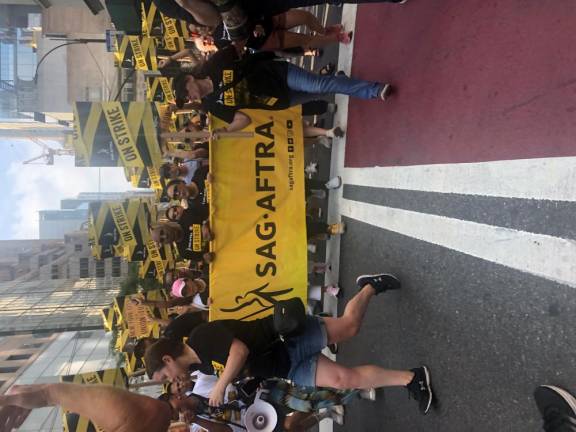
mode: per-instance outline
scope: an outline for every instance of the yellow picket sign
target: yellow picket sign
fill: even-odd
[[[120,102],[103,102],[102,107],[109,129],[120,156],[125,167],[140,167],[144,165],[135,142],[132,136],[129,124],[123,110]]]
[[[129,222],[121,201],[109,201],[108,203],[113,219],[122,239],[123,245],[129,249],[136,248],[137,242]]]
[[[271,313],[275,303],[279,300],[295,297],[306,298],[307,290],[307,250],[305,213],[303,136],[300,107],[282,111],[247,111],[253,122],[244,130],[254,132],[254,138],[239,139],[221,138],[213,145],[218,151],[210,152],[210,164],[214,179],[211,185],[211,227],[216,234],[211,246],[216,260],[210,265],[211,296],[210,319],[240,319],[249,320],[263,317]],[[212,117],[211,122],[213,128],[221,127],[223,123]]]

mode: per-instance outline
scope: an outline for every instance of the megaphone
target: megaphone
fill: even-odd
[[[277,413],[274,407],[269,403],[260,399],[256,399],[254,403],[247,409],[244,420],[245,426],[247,428],[247,432],[272,432],[276,426],[278,419]]]

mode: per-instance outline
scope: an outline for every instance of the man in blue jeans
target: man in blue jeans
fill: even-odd
[[[176,103],[180,107],[188,102],[201,101],[200,105],[196,107],[212,114],[229,124],[224,130],[230,132],[240,130],[250,124],[251,118],[241,109],[255,109],[280,110],[317,99],[322,95],[339,93],[363,99],[374,99],[387,100],[392,90],[391,84],[356,79],[345,76],[326,76],[313,73],[285,61],[276,61],[273,53],[260,53],[248,55],[241,59],[237,50],[233,45],[216,52],[197,72],[181,74],[174,79],[173,85],[176,95]]]

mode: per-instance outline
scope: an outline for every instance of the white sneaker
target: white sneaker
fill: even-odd
[[[342,185],[342,179],[340,176],[336,176],[331,179],[326,183],[325,182],[325,187],[330,190],[331,189],[337,189],[341,187]]]
[[[326,136],[321,136],[316,138],[316,142],[321,145],[328,149],[331,149],[332,145],[332,142],[330,138]]]
[[[305,168],[305,173],[309,175],[312,175],[317,173],[318,171],[318,163],[314,162],[310,162]]]
[[[344,414],[345,416],[344,407],[341,405],[337,405],[330,408],[330,416],[335,423],[339,425],[344,425]]]
[[[374,388],[369,389],[361,390],[360,389],[359,395],[361,399],[369,400],[371,401],[375,401],[376,399],[376,392]]]

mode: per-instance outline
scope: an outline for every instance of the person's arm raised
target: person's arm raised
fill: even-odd
[[[11,389],[10,394],[0,396],[0,405],[5,406],[0,413],[0,432],[9,432],[10,429],[3,427],[11,419],[6,417],[8,406],[14,406],[30,409],[52,406],[60,406],[64,409],[78,414],[89,419],[107,432],[139,432],[144,424],[148,432],[165,432],[170,422],[171,412],[170,407],[166,403],[141,395],[135,394],[123,389],[99,385],[86,385],[57,383],[53,384],[16,386]]]

